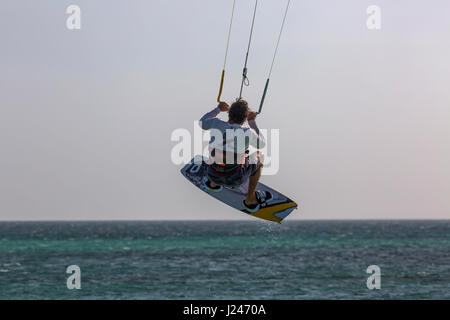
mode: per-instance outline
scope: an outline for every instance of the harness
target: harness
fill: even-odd
[[[209,165],[209,169],[213,172],[209,172],[214,176],[225,178],[230,177],[230,178],[237,173],[238,173],[241,168],[243,168],[246,161],[246,155],[242,157],[245,157],[241,163],[238,163],[238,153],[233,152],[233,164],[226,164],[226,143],[227,139],[225,130],[222,145],[223,145],[222,152],[222,162],[218,162],[214,161],[213,163]],[[216,154],[216,148],[213,148],[211,152],[211,157],[215,158]],[[211,174],[208,175],[214,183],[214,177],[211,178]],[[250,152],[246,149],[245,154],[248,154]]]

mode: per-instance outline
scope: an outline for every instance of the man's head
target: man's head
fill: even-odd
[[[242,125],[245,121],[247,117],[248,113],[248,102],[242,99],[237,99],[230,107],[228,112],[229,114],[229,121],[237,124]]]

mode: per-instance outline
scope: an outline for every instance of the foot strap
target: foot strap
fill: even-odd
[[[257,212],[261,207],[265,207],[269,201],[273,198],[273,195],[268,191],[255,191],[255,195],[257,200],[257,203],[249,205],[245,203],[245,198],[243,201],[243,205],[246,211],[252,213]]]
[[[265,204],[273,198],[273,196],[269,191],[265,191],[257,190],[259,191],[255,191],[255,195],[258,202],[260,204],[263,206],[265,206]]]
[[[212,182],[209,180],[208,180],[204,183],[206,188],[211,192],[218,192],[222,191],[223,187],[221,185],[217,185],[214,187],[212,187],[210,183]]]

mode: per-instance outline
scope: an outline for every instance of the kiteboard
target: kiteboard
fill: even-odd
[[[193,159],[181,169],[181,173],[192,183],[197,187],[218,200],[246,214],[265,220],[281,223],[292,211],[298,207],[297,203],[275,190],[259,182],[255,190],[268,191],[274,196],[266,205],[254,213],[250,213],[245,210],[242,203],[246,196],[248,185],[248,180],[238,188],[233,188],[233,189],[225,187],[219,192],[210,191],[206,188],[205,183],[207,180],[206,174],[207,164],[205,163],[206,159],[203,157],[198,156]]]

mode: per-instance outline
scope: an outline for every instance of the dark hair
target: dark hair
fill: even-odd
[[[231,106],[229,109],[229,120],[230,120],[236,123],[240,124],[244,123],[248,113],[248,102],[242,99],[237,99]]]

